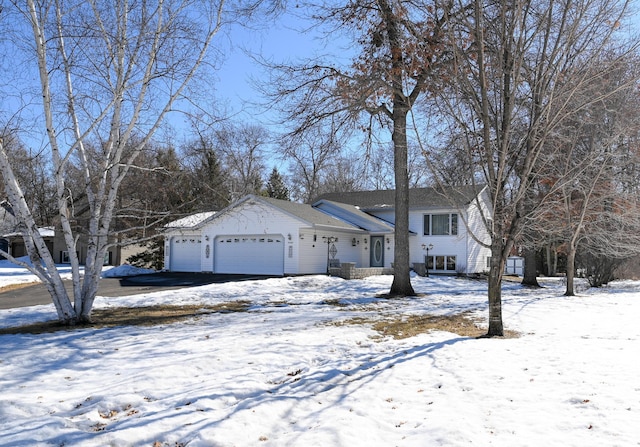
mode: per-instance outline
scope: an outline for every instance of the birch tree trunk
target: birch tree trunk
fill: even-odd
[[[22,38],[31,38],[42,101],[43,133],[47,137],[56,187],[59,227],[63,235],[71,266],[73,296],[68,295],[53,259],[39,233],[29,205],[25,201],[4,148],[0,144],[0,166],[11,205],[22,230],[28,253],[33,265],[25,265],[44,283],[52,298],[60,321],[66,324],[89,322],[100,279],[104,257],[114,240],[112,229],[120,185],[138,156],[151,141],[166,116],[175,106],[207,56],[212,39],[220,29],[225,0],[201,3],[184,0],[167,2],[160,0],[152,5],[142,2],[91,0],[81,3],[27,0],[24,7],[17,3],[13,5],[27,21],[31,33]],[[73,191],[67,173],[72,164],[82,175],[83,191]],[[86,239],[86,257],[79,258],[76,245],[81,237]],[[82,215],[75,214],[78,207],[86,209]],[[77,225],[78,217],[87,224]]]

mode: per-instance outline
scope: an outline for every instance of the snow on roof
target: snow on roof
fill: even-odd
[[[38,229],[40,236],[45,237],[54,237],[55,235],[55,231],[54,227],[40,227]],[[18,237],[23,235],[23,232],[11,232],[13,233],[8,233],[1,236],[6,238],[10,237]]]
[[[216,210],[207,212],[196,213],[171,222],[165,225],[165,228],[186,228],[193,227],[199,224],[216,214]]]

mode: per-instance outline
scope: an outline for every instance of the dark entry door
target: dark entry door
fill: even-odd
[[[384,267],[384,236],[371,236],[370,266],[373,267]]]

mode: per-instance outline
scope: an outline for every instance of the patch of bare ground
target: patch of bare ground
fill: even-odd
[[[63,325],[57,321],[51,321],[35,323],[18,327],[6,328],[0,328],[0,335],[9,334],[36,334],[87,328],[102,328],[120,326],[151,326],[163,324],[168,324],[204,315],[215,313],[246,312],[251,305],[251,301],[235,301],[213,305],[184,305],[180,306],[170,305],[160,305],[137,307],[120,307],[96,309],[92,312],[92,324],[81,324],[73,326]]]
[[[458,314],[442,316],[438,315],[402,315],[389,318],[379,319],[358,317],[342,321],[338,325],[364,324],[370,326],[383,337],[392,337],[395,339],[403,339],[413,337],[420,334],[436,331],[444,331],[454,333],[464,337],[481,338],[486,336],[486,328],[484,328],[475,320],[471,316],[470,312],[466,312]],[[516,331],[505,330],[504,338],[516,338],[520,336]]]
[[[16,290],[28,287],[39,284],[41,283],[37,281],[32,281],[34,282],[30,282],[11,284],[0,287],[0,293]]]

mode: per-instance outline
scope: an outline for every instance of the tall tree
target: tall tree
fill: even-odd
[[[394,277],[390,291],[391,296],[415,295],[410,279],[408,201],[409,182],[408,169],[408,137],[409,119],[417,102],[433,89],[442,72],[442,59],[446,60],[443,26],[449,18],[449,6],[442,8],[436,3],[417,1],[366,0],[362,1],[349,1],[344,5],[310,5],[311,9],[320,19],[335,25],[331,33],[341,29],[351,36],[357,36],[355,44],[359,53],[354,57],[350,68],[313,61],[300,67],[280,66],[280,76],[271,83],[276,86],[275,102],[287,108],[286,121],[294,124],[293,134],[300,134],[328,120],[332,120],[334,131],[346,139],[353,126],[371,133],[381,129],[390,129],[394,153],[395,223]]]
[[[227,179],[222,167],[220,159],[216,151],[212,136],[202,132],[198,132],[196,137],[183,148],[184,157],[183,166],[190,174],[189,200],[193,202],[193,212],[201,211],[220,210],[229,204],[231,196]]]
[[[25,264],[44,284],[51,295],[61,322],[69,324],[89,321],[105,254],[108,248],[119,189],[130,168],[153,137],[166,116],[174,107],[204,61],[214,37],[221,28],[224,1],[196,2],[185,0],[149,2],[130,2],[126,0],[56,1],[27,0],[4,5],[4,12],[14,13],[16,42],[30,41],[30,45],[15,48],[25,51],[24,60],[34,62],[42,108],[41,131],[48,141],[55,184],[56,205],[64,238],[70,257],[73,287],[71,300],[51,255],[38,231],[32,207],[24,198],[23,189],[4,145],[0,141],[0,168],[9,200],[23,229],[25,242],[32,264]],[[69,194],[65,173],[72,157],[77,161],[87,205],[88,251],[85,259],[79,259],[76,250],[76,232],[71,221],[72,198]],[[90,153],[88,147],[92,146],[100,149]],[[84,265],[83,275],[80,268],[81,261]]]
[[[274,167],[270,175],[266,185],[266,193],[268,197],[289,201],[290,199],[289,189],[287,187],[282,177],[278,171],[276,167]]]
[[[469,178],[476,179],[480,174],[489,191],[491,208],[484,219],[491,238],[491,256],[488,291],[489,313],[488,336],[503,336],[501,285],[506,261],[523,229],[526,215],[535,210],[526,206],[532,186],[546,166],[538,161],[547,147],[546,143],[560,124],[578,110],[598,100],[602,94],[584,98],[581,104],[570,101],[590,80],[586,74],[595,75],[586,68],[596,66],[601,52],[612,45],[616,28],[626,11],[627,2],[615,0],[581,0],[574,2],[501,0],[488,4],[480,0],[469,3],[459,2],[459,8],[469,11],[468,16],[450,28],[456,67],[447,105],[453,128],[463,130],[466,165],[470,167]],[[602,71],[594,76],[605,76]]]
[[[262,126],[251,124],[236,125],[228,124],[214,131],[214,143],[216,147],[216,153],[220,155],[227,178],[228,188],[231,192],[232,199],[235,200],[247,194],[258,194],[262,188],[265,168],[265,154],[269,138],[267,130]]]
[[[326,172],[330,168],[332,160],[340,155],[342,148],[338,141],[338,136],[333,121],[329,126],[318,125],[307,128],[302,132],[295,132],[285,137],[282,142],[282,149],[283,161],[288,162],[291,178],[292,199],[308,203],[322,193],[323,178]]]

